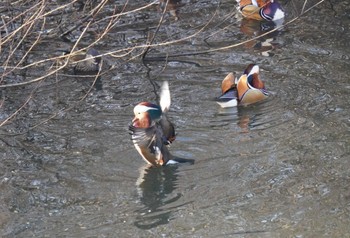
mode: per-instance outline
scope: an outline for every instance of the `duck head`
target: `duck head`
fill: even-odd
[[[265,89],[265,87],[264,82],[260,79],[259,72],[259,66],[254,64],[250,64],[246,69],[243,74],[240,78],[237,83],[238,101],[243,105],[247,105],[260,101],[264,99],[269,95]]]
[[[153,123],[158,121],[161,119],[162,111],[160,107],[158,105],[147,102],[142,102],[140,103],[134,107],[134,118],[132,121],[133,126],[137,128],[149,128],[152,124]]]

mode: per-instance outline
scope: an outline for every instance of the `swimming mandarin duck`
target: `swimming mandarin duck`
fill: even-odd
[[[96,49],[92,48],[91,48],[86,51],[84,50],[80,50],[73,52],[72,52],[68,50],[60,50],[63,51],[63,56],[65,57],[59,57],[61,58],[57,60],[59,65],[63,65],[68,57],[69,59],[69,64],[74,66],[73,70],[75,75],[76,74],[96,74],[99,70],[100,72],[102,58],[100,54]]]
[[[217,103],[223,108],[232,107],[239,105],[248,105],[262,100],[267,98],[268,94],[266,90],[263,82],[259,76],[259,66],[254,64],[247,65],[247,67],[242,76],[237,80],[232,72],[230,73],[223,79],[221,88],[222,90],[222,95],[217,99]]]
[[[243,17],[251,19],[260,20],[275,21],[284,18],[284,12],[280,4],[275,0],[237,0],[239,3],[239,7],[241,14],[242,12]]]
[[[149,102],[142,102],[134,107],[134,118],[132,121],[132,125],[129,126],[130,133],[132,136],[132,140],[136,149],[146,162],[154,166],[162,166],[167,164],[174,157],[169,153],[168,147],[175,139],[175,130],[173,124],[168,119],[166,114],[169,110],[171,101],[168,83],[165,81],[161,87],[160,98],[160,106]]]
[[[71,60],[77,62],[74,68],[74,72],[75,74],[88,73],[96,73],[100,70],[101,57],[97,57],[101,54],[98,51],[93,48],[90,48],[86,53],[82,53],[72,56]]]

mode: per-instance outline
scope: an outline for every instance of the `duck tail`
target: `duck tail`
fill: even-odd
[[[166,112],[169,111],[171,102],[170,92],[168,82],[166,81],[164,81],[161,88],[160,95],[160,105],[162,112]]]

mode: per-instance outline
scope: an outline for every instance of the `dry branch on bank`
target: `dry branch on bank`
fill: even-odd
[[[217,9],[211,12],[207,22],[192,26],[185,32],[181,32],[168,37],[164,25],[171,21],[180,22],[181,16],[174,15],[174,10],[168,1],[162,1],[161,6],[159,1],[143,2],[138,4],[133,1],[59,0],[34,0],[8,1],[0,7],[1,16],[0,27],[0,86],[1,94],[0,108],[7,111],[0,119],[0,126],[8,124],[25,109],[29,102],[38,96],[40,88],[54,85],[53,89],[61,82],[70,77],[75,77],[73,69],[77,63],[90,60],[80,55],[85,55],[88,50],[92,48],[99,50],[99,54],[92,56],[103,60],[103,70],[94,75],[88,92],[72,101],[78,102],[85,98],[99,77],[105,75],[113,75],[121,64],[133,60],[148,62],[155,60],[161,60],[165,62],[171,58],[186,57],[201,54],[208,54],[237,47],[265,36],[297,20],[299,15],[284,24],[261,35],[223,46],[215,47],[178,50],[175,46],[182,42],[196,41],[213,37],[220,31],[226,30],[221,25],[234,18],[237,12],[234,6],[229,14],[224,16],[219,16],[220,2],[217,6]],[[306,0],[300,2],[300,9],[299,14],[304,14],[325,0],[318,1],[309,7]],[[66,108],[52,108],[51,115],[47,118],[51,118],[62,110],[66,110],[75,104],[71,104]],[[130,29],[134,34],[145,35],[141,37],[124,39]],[[166,52],[152,49],[162,49],[166,47],[174,47],[174,51]],[[16,100],[7,100],[10,92],[17,96]],[[142,27],[135,28],[134,23],[143,21]],[[186,4],[179,4],[180,7],[186,8]],[[156,16],[150,18],[152,13]],[[168,12],[172,9],[169,17]]]

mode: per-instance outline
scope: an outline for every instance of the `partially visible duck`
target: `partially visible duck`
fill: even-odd
[[[259,66],[254,64],[250,64],[245,70],[242,76],[237,80],[232,72],[230,73],[223,79],[221,88],[222,90],[222,95],[217,99],[217,103],[223,108],[232,107],[239,105],[248,105],[262,100],[268,97],[268,93],[266,90],[263,82],[259,76]]]
[[[239,9],[243,16],[243,17],[251,19],[259,20],[276,21],[281,19],[285,17],[284,11],[280,4],[275,0],[238,0],[239,4]]]
[[[164,8],[167,12],[168,10],[171,16],[172,15],[175,19],[176,22],[179,18],[179,8],[185,5],[184,3],[181,3],[181,0],[160,0],[159,3],[159,7],[158,5],[159,10],[164,11]]]
[[[63,52],[63,56],[58,59],[57,61],[58,65],[62,65],[66,63],[67,59],[69,60],[69,64],[74,67],[73,68],[74,74],[79,74],[79,75],[83,74],[88,75],[97,74],[101,67],[101,62],[102,58],[100,54],[96,49],[92,48],[91,48],[86,51],[80,50],[72,52],[68,50],[59,50]]]
[[[90,48],[86,53],[76,54],[78,55],[73,55],[71,58],[72,61],[76,62],[76,64],[74,68],[74,73],[76,74],[80,74],[97,73],[100,69],[101,57],[99,57],[100,53],[95,49],[94,48]]]
[[[174,157],[169,153],[168,147],[175,139],[175,130],[173,124],[168,119],[166,114],[169,110],[171,101],[168,83],[165,81],[161,87],[160,100],[160,106],[149,102],[142,102],[135,106],[134,111],[134,118],[129,128],[135,148],[146,162],[154,166],[162,166],[167,164]]]

